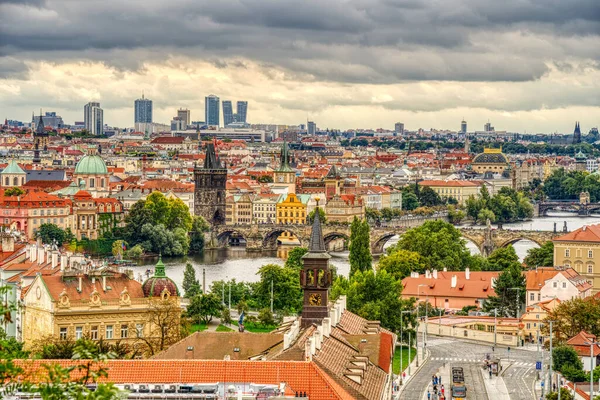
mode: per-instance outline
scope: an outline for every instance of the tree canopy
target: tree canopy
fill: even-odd
[[[519,265],[519,258],[515,251],[514,247],[512,245],[508,245],[508,246],[495,249],[490,255],[487,259],[487,266],[486,270],[493,271],[503,271],[508,268],[515,264]]]
[[[548,241],[540,247],[533,247],[528,250],[527,255],[524,259],[524,263],[530,267],[547,266],[553,266],[554,260],[554,245],[552,241]]]
[[[525,276],[523,275],[521,266],[517,263],[513,263],[500,274],[494,285],[496,296],[489,296],[484,305],[484,311],[490,311],[497,310],[497,316],[516,317],[525,303],[526,289],[526,283]]]
[[[254,296],[260,308],[270,307],[271,297],[271,285],[273,285],[273,301],[274,310],[281,310],[287,313],[294,313],[299,312],[302,308],[303,301],[299,273],[296,268],[284,267],[274,264],[262,265],[258,272],[260,276],[260,281],[254,285]]]
[[[396,250],[382,256],[379,260],[378,267],[378,271],[384,270],[391,274],[395,279],[400,280],[410,275],[411,272],[415,271],[421,273],[425,272],[425,263],[420,254],[412,251],[401,249],[396,249]]]
[[[600,176],[583,171],[566,171],[562,168],[556,170],[544,181],[543,188],[545,194],[552,200],[575,199],[579,198],[580,193],[586,191],[590,193],[590,202],[596,202],[600,201]]]
[[[600,324],[597,323],[600,321],[600,299],[593,297],[589,297],[585,299],[577,298],[561,302],[552,310],[548,312],[546,319],[556,321],[553,325],[553,334],[558,341],[565,341],[574,336],[583,330],[596,336],[600,335]],[[545,335],[549,335],[549,324],[545,323],[542,328]]]
[[[70,230],[71,229],[64,230],[59,227],[55,224],[50,223],[46,223],[41,225],[37,231],[36,236],[41,239],[44,244],[51,244],[55,242],[60,246],[64,243],[69,242],[74,239],[74,237]]]
[[[503,223],[532,218],[534,209],[530,201],[523,192],[518,192],[510,188],[506,187],[501,188],[499,192],[493,196],[490,195],[485,185],[483,185],[480,191],[479,197],[471,196],[466,200],[465,205],[467,215],[477,222],[484,224],[488,218],[493,222],[501,222]]]
[[[350,275],[352,275],[358,271],[372,270],[372,258],[370,244],[370,228],[368,222],[355,217],[350,227],[349,261],[350,265]]]

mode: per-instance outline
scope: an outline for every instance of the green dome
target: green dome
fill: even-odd
[[[106,164],[102,158],[98,155],[86,155],[78,162],[75,169],[74,174],[87,175],[103,175],[108,174]]]
[[[587,160],[587,156],[581,151],[581,148],[577,154],[575,154],[575,159],[578,161],[582,161]]]
[[[504,154],[500,153],[480,153],[473,159],[473,163],[494,164],[507,164],[508,160]]]

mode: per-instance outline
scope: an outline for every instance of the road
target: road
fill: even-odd
[[[483,383],[481,373],[481,365],[487,354],[501,358],[503,367],[502,376],[506,385],[511,400],[530,400],[536,398],[532,391],[536,373],[535,368],[536,352],[513,348],[509,351],[505,348],[495,348],[493,354],[491,346],[458,339],[430,337],[427,342],[427,348],[430,353],[430,357],[418,372],[407,385],[399,399],[406,400],[423,400],[425,391],[432,377],[444,363],[462,366],[465,370],[465,379],[469,388],[469,399],[488,399]],[[478,388],[472,388],[471,380]],[[493,395],[488,398],[493,400]]]

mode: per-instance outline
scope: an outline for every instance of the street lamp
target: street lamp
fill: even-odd
[[[590,346],[590,397],[588,398],[593,399],[594,397],[594,386],[593,388],[594,383],[593,379],[594,363],[594,346],[600,344],[600,342],[591,341],[589,342],[585,342],[585,344],[589,344]]]
[[[401,311],[401,316],[400,337],[400,354],[401,352],[400,359],[400,383],[402,386],[403,382],[403,331],[403,327],[402,314],[408,313],[412,313],[411,312],[410,310],[404,310],[406,311]],[[409,345],[408,352],[409,350],[408,356],[409,372],[410,374],[410,363],[411,359],[410,354],[411,350]]]
[[[419,364],[419,355],[418,336],[419,318],[419,314],[418,305],[417,303],[416,310],[416,315],[417,325],[415,337],[416,342],[417,356],[417,360],[416,365],[418,368]],[[420,287],[425,286],[429,286],[426,284],[419,284],[418,287],[418,300],[420,300]],[[422,353],[421,357],[423,357],[425,353]]]

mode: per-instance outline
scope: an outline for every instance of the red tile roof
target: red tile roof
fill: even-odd
[[[132,299],[144,297],[142,286],[139,282],[128,278],[126,274],[116,273],[111,276],[107,276],[106,281],[106,285],[111,288],[106,291],[102,291],[102,278],[96,278],[94,284],[89,276],[82,277],[82,291],[78,292],[78,278],[74,277],[64,278],[60,275],[48,276],[43,276],[42,278],[51,295],[54,300],[58,300],[60,294],[64,289],[71,300],[89,300],[94,289],[98,291],[102,300],[113,299],[119,299],[122,291],[126,288],[129,294]]]
[[[596,340],[596,336],[592,334],[585,332],[583,330],[576,335],[568,340],[567,343],[569,346],[573,347],[580,357],[590,357],[590,343],[595,342]],[[593,355],[596,356],[600,355],[600,348],[597,344],[593,346]]]
[[[479,298],[486,298],[489,296],[494,296],[495,292],[491,282],[494,277],[496,280],[501,272],[485,271],[480,271],[470,272],[470,276],[467,281],[465,271],[449,271],[447,272],[439,271],[437,279],[431,277],[426,279],[425,275],[421,275],[417,278],[407,277],[402,280],[404,288],[402,292],[402,297],[415,297],[419,296],[440,297]],[[451,286],[453,274],[457,276],[457,282],[455,287]],[[418,287],[423,284],[427,286]]]
[[[590,225],[584,226],[580,228],[565,235],[553,239],[553,241],[564,241],[587,242],[600,242],[600,224],[596,224],[594,225]]]

